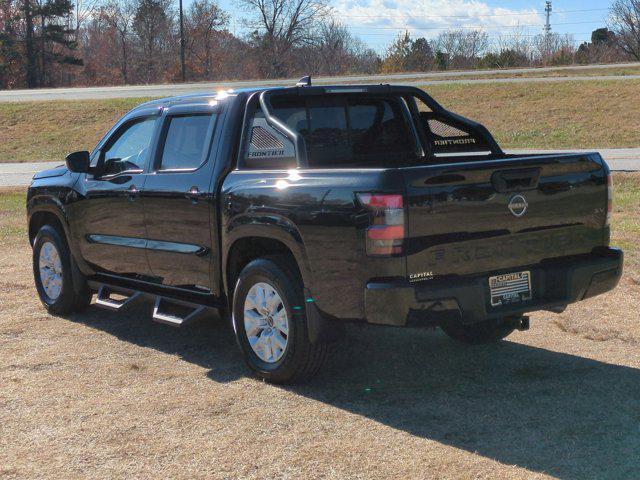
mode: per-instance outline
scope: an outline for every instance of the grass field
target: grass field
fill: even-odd
[[[547,77],[556,78],[580,76],[590,77],[595,76],[621,76],[640,75],[640,66],[628,66],[626,67],[616,67],[604,69],[595,69],[561,70],[563,69],[545,71],[541,70],[524,70],[521,72],[516,72],[484,74],[479,70],[478,74],[464,75],[460,75],[453,71],[448,75],[442,75],[434,76],[432,80],[469,80],[492,79],[515,78],[536,78]],[[413,77],[409,76],[405,81],[420,81],[420,77]]]
[[[614,243],[625,244],[627,258],[625,274],[617,290],[572,306],[564,314],[534,313],[530,332],[517,332],[499,345],[462,347],[435,331],[349,326],[326,369],[310,384],[285,388],[265,384],[248,376],[229,329],[219,321],[199,323],[179,331],[150,321],[150,304],[122,314],[92,308],[68,319],[47,315],[35,296],[24,222],[24,189],[13,189],[0,194],[0,452],[0,479],[48,478],[335,479],[508,479],[553,478],[566,480],[640,478],[640,313],[637,304],[640,293],[640,173],[616,176],[616,205],[613,223]]]
[[[553,83],[461,85],[457,84],[424,87],[427,91],[449,109],[481,122],[490,130],[504,148],[568,149],[573,148],[616,148],[640,146],[640,106],[639,101],[640,81],[616,82],[568,82]]]
[[[92,149],[98,141],[124,113],[146,99],[139,98],[135,99],[114,99],[99,101],[12,103],[0,103],[0,162],[14,162],[63,160],[66,154],[73,151]]]
[[[529,148],[550,149],[640,147],[640,109],[637,104],[640,81],[630,80],[623,82],[579,82],[465,85],[461,84],[428,86],[424,88],[446,107],[485,124],[495,135],[504,148]],[[0,162],[18,162],[48,160],[62,160],[66,154],[72,151],[91,148],[122,114],[145,99],[118,99],[113,100],[68,102],[8,103],[0,104]]]

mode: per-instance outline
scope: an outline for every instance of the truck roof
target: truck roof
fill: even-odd
[[[206,91],[156,99],[144,103],[134,108],[134,110],[144,107],[148,107],[170,105],[207,103],[214,99],[222,100],[227,97],[231,96],[235,96],[242,93],[250,94],[269,90],[302,89],[306,91],[321,90],[327,91],[335,93],[344,91],[346,93],[350,91],[359,92],[368,91],[380,93],[381,87],[389,90],[396,88],[403,88],[399,85],[379,84],[357,84],[353,85],[333,85],[301,86],[281,85],[283,86],[260,86],[213,91]]]
[[[234,96],[243,93],[252,93],[260,91],[279,89],[287,88],[284,86],[266,86],[264,87],[256,87],[232,89],[212,91],[206,91],[155,99],[141,104],[134,108],[134,110],[139,108],[146,107],[161,106],[169,104],[174,105],[186,103],[190,104],[207,103],[214,99],[223,99],[229,96]]]

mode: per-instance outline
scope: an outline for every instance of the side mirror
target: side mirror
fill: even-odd
[[[67,155],[66,160],[66,165],[68,169],[72,172],[81,173],[88,173],[90,165],[90,155],[88,151],[79,151]]]

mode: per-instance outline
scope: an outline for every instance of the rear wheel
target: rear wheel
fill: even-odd
[[[91,298],[91,292],[85,280],[76,281],[74,286],[72,269],[77,268],[71,255],[67,244],[63,236],[53,226],[45,225],[39,231],[33,244],[33,270],[35,283],[40,299],[49,312],[57,314],[66,314],[81,311],[89,305]]]
[[[236,284],[233,300],[233,312],[232,319],[235,334],[247,364],[260,378],[276,383],[292,383],[304,380],[318,372],[326,357],[328,345],[323,342],[311,343],[309,339],[307,320],[305,313],[302,282],[296,268],[288,257],[279,255],[257,259],[251,262],[242,270]]]
[[[503,317],[496,319],[492,319],[470,324],[464,324],[459,321],[451,322],[440,326],[446,334],[453,339],[463,343],[472,344],[481,344],[497,342],[505,338],[509,335],[516,329],[518,317]]]

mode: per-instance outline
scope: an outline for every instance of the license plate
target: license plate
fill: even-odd
[[[504,306],[522,302],[532,299],[531,286],[531,276],[530,271],[522,271],[524,272],[511,273],[490,277],[489,282],[491,301],[491,306],[494,307]]]

